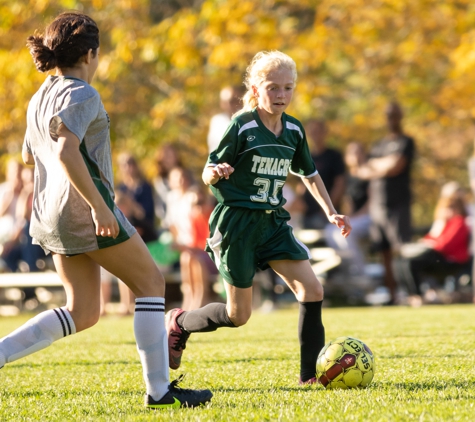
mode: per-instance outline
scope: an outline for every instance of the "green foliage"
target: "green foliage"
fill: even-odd
[[[25,129],[25,113],[28,101],[45,77],[36,71],[25,47],[25,39],[36,30],[42,30],[58,12],[69,9],[81,9],[95,18],[101,30],[101,62],[94,85],[99,90],[112,120],[112,131],[115,150],[132,149],[148,167],[147,174],[153,173],[152,158],[156,147],[166,141],[178,144],[184,152],[186,164],[197,171],[202,168],[206,155],[206,135],[210,116],[218,111],[218,92],[223,85],[241,83],[244,71],[251,57],[258,51],[265,49],[280,49],[296,59],[299,71],[299,81],[294,102],[289,112],[303,120],[312,116],[324,117],[329,121],[332,144],[342,148],[350,141],[359,140],[368,145],[384,133],[384,105],[391,99],[399,99],[406,113],[406,128],[417,140],[419,160],[415,173],[416,205],[414,209],[417,221],[430,221],[435,198],[442,183],[455,179],[467,186],[466,159],[472,152],[472,120],[475,116],[473,101],[475,90],[475,9],[469,0],[445,1],[428,0],[422,2],[387,0],[378,1],[344,0],[337,2],[330,0],[212,0],[176,2],[168,1],[167,5],[184,5],[157,13],[160,2],[143,0],[39,0],[11,1],[1,0],[0,5],[0,76],[0,151],[18,152]]]
[[[54,421],[103,421],[118,420],[137,421],[160,420],[201,421],[396,421],[419,420],[429,421],[472,420],[475,395],[475,360],[473,335],[474,323],[469,316],[473,305],[445,306],[414,308],[405,307],[324,309],[324,318],[328,340],[344,335],[361,338],[375,353],[376,375],[369,388],[361,390],[325,390],[321,387],[297,385],[298,375],[297,309],[286,309],[267,314],[255,312],[248,324],[238,329],[225,329],[191,336],[180,371],[171,371],[173,378],[183,372],[188,374],[182,386],[191,388],[208,387],[215,393],[210,406],[194,410],[184,409],[167,412],[148,411],[142,407],[143,384],[138,356],[134,342],[132,318],[105,317],[91,329],[55,343],[50,348],[5,366],[0,372],[0,419],[7,421],[43,420]],[[25,321],[27,316],[1,319],[0,336],[5,335]]]

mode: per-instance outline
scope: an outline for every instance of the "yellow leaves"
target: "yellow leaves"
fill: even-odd
[[[461,36],[461,41],[459,45],[453,52],[450,56],[451,61],[454,64],[452,73],[452,77],[459,77],[467,73],[475,71],[475,29]]]
[[[115,43],[115,58],[124,62],[129,63],[133,62],[134,56],[134,52],[137,48],[138,45],[136,40],[137,36],[134,32],[121,27],[114,27],[111,32],[111,40],[114,45]]]
[[[60,0],[61,7],[65,10],[82,10],[82,4],[80,3],[76,0]],[[47,0],[43,0],[39,3],[44,3],[46,7],[47,6],[50,6],[51,2],[52,1]],[[37,0],[33,0],[34,3],[37,3]]]
[[[174,116],[182,114],[185,108],[185,103],[183,95],[181,92],[173,92],[169,97],[162,101],[156,104],[152,109],[150,113],[152,120],[153,127],[156,129],[160,129],[163,125],[168,116]]]
[[[47,7],[49,3],[49,1],[47,0],[37,0],[33,2],[32,3],[33,8],[36,13],[42,13]]]
[[[350,140],[372,141],[384,126],[384,106],[389,99],[399,98],[406,112],[406,125],[423,147],[441,133],[448,134],[455,125],[468,127],[475,113],[475,11],[470,0],[445,1],[383,0],[205,0],[180,10],[158,23],[150,21],[150,0],[10,0],[0,5],[0,101],[0,142],[21,139],[24,122],[21,112],[45,76],[36,72],[25,46],[25,37],[48,24],[59,10],[78,9],[91,14],[99,24],[102,36],[101,58],[95,82],[111,115],[113,135],[118,140],[140,138],[141,145],[155,146],[162,139],[174,139],[177,133],[192,149],[194,139],[205,139],[210,110],[218,110],[218,92],[224,84],[241,84],[244,71],[251,57],[260,50],[277,49],[292,55],[298,66],[298,85],[290,112],[302,119],[316,115],[328,119],[332,134],[342,147]],[[426,180],[442,177],[431,170]],[[466,140],[460,135],[461,149]],[[435,154],[427,147],[425,154]],[[158,129],[161,137],[152,136]]]
[[[208,64],[226,69],[232,68],[231,67],[236,64],[236,60],[240,57],[243,51],[243,47],[241,43],[237,40],[232,41],[224,42],[216,46],[213,50],[208,59]]]
[[[201,62],[201,58],[197,51],[192,47],[183,46],[182,48],[176,48],[171,57],[171,64],[178,69],[186,69],[190,70],[197,66],[199,66]]]
[[[231,18],[227,24],[226,27],[227,31],[231,34],[233,34],[239,36],[243,36],[247,34],[251,31],[250,27],[245,21]]]

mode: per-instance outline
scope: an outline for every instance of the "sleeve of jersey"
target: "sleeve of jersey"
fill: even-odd
[[[85,94],[73,88],[67,97],[60,111],[53,115],[50,121],[50,134],[53,140],[57,141],[58,137],[57,132],[60,124],[64,124],[68,129],[70,131],[76,135],[78,139],[82,142],[88,128],[91,123],[97,116],[99,112],[101,101],[98,92],[91,92],[91,96],[82,96]]]
[[[303,138],[301,138],[297,145],[297,147],[292,160],[290,168],[290,172],[295,175],[308,178],[315,176],[318,172],[315,165],[310,153],[305,133],[302,127]]]
[[[233,121],[229,125],[227,130],[223,136],[218,146],[215,150],[211,152],[206,163],[205,167],[214,166],[220,163],[227,163],[233,165],[236,159],[239,146],[238,145],[238,134],[239,128],[237,122]]]

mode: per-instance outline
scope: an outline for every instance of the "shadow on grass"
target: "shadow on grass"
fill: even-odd
[[[139,362],[131,361],[121,361],[116,360],[112,361],[107,361],[89,362],[67,361],[63,362],[45,363],[32,363],[12,364],[7,366],[12,369],[16,368],[20,369],[25,368],[39,368],[52,367],[75,366],[90,366],[113,365],[132,365],[139,364]]]
[[[219,388],[212,388],[213,392],[228,393],[258,394],[274,394],[278,392],[299,392],[307,394],[326,391],[324,388],[312,386],[281,386],[283,387],[257,388],[244,388],[246,387],[238,388],[229,388],[225,387]]]
[[[0,397],[4,399],[7,398],[13,398],[44,397],[61,398],[78,397],[86,396],[90,398],[92,394],[94,397],[100,396],[101,397],[113,396],[128,397],[142,397],[144,392],[134,391],[136,390],[124,391],[113,390],[109,391],[106,390],[102,391],[95,391],[92,393],[90,389],[84,389],[64,391],[60,391],[53,389],[41,390],[34,389],[30,391],[24,391],[18,392],[5,390],[0,392]]]
[[[465,391],[471,389],[475,389],[475,380],[466,380],[468,381],[459,380],[441,381],[428,381],[396,383],[375,383],[375,388],[379,384],[381,387],[389,385],[397,389],[402,390],[413,392],[422,391],[434,390],[439,391],[443,391],[452,388],[461,389]]]
[[[452,358],[456,358],[465,357],[468,355],[461,353],[457,354],[441,354],[439,355],[435,354],[429,355],[415,354],[411,354],[403,355],[399,354],[384,356],[386,355],[378,355],[377,358],[380,359],[431,359]]]
[[[287,357],[281,357],[277,358],[264,356],[262,357],[253,357],[237,359],[218,359],[200,360],[203,362],[219,364],[225,364],[244,363],[248,363],[264,361],[264,362],[273,361],[277,361],[282,362],[284,361],[295,360],[295,357],[291,356]]]

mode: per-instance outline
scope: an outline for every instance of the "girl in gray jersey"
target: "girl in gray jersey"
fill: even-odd
[[[304,130],[300,122],[284,113],[291,100],[297,77],[295,62],[288,56],[278,51],[257,53],[248,68],[245,83],[247,90],[243,100],[244,107],[231,122],[217,149],[211,153],[203,173],[203,182],[210,187],[219,202],[210,219],[211,236],[208,240],[207,250],[213,258],[225,282],[227,304],[214,303],[194,311],[171,310],[166,317],[169,345],[170,368],[175,369],[179,367],[186,342],[191,333],[213,331],[221,327],[235,327],[243,325],[250,319],[252,308],[252,281],[256,268],[265,269],[270,267],[287,283],[299,302],[300,384],[316,384],[316,361],[325,341],[322,313],[323,288],[310,266],[308,249],[295,238],[291,227],[287,223],[291,216],[281,207],[286,203],[281,191],[289,171],[300,176],[303,182],[323,209],[329,221],[339,227],[344,238],[350,234],[351,226],[348,217],[337,213],[310,156]]]
[[[35,180],[31,226],[33,241],[52,253],[54,263],[67,294],[67,306],[42,312],[9,335],[0,340],[0,367],[49,346],[52,342],[93,326],[98,320],[100,313],[100,270],[101,266],[122,280],[137,296],[134,320],[134,330],[146,387],[145,405],[150,408],[191,407],[210,401],[212,394],[209,390],[186,390],[177,387],[178,381],[169,382],[168,360],[164,319],[164,280],[141,238],[114,203],[109,131],[109,120],[97,91],[90,85],[98,65],[99,53],[99,31],[95,22],[88,16],[75,12],[61,14],[46,28],[44,36],[30,36],[27,43],[38,71],[55,70],[55,76],[49,76],[31,100],[27,114],[27,126],[22,155],[26,164],[35,165]]]

